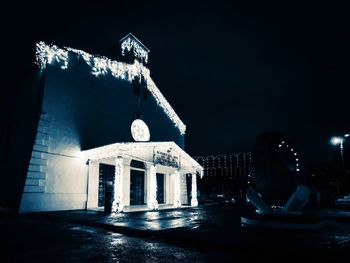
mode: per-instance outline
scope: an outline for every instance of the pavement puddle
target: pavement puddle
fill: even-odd
[[[71,227],[70,230],[85,232],[90,233],[96,233],[96,230],[85,228],[87,227],[74,226],[76,227]]]

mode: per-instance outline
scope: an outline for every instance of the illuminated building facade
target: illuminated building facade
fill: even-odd
[[[131,33],[119,41],[121,52],[119,60],[114,60],[101,56],[93,56],[83,51],[70,48],[60,48],[40,42],[36,48],[36,60],[39,70],[35,84],[31,86],[36,89],[38,110],[33,118],[32,135],[25,135],[31,140],[30,144],[23,143],[22,161],[24,165],[13,170],[20,180],[9,182],[17,192],[19,198],[12,198],[9,202],[1,201],[0,206],[14,208],[21,213],[39,211],[103,208],[107,211],[128,211],[179,207],[185,205],[197,206],[197,176],[202,174],[203,168],[184,151],[184,139],[186,127],[154,83],[146,66],[149,50]],[[10,172],[14,161],[10,158],[8,162],[4,162],[4,171]],[[16,148],[15,144],[7,143],[8,147]],[[2,132],[2,136],[6,136],[7,132]]]

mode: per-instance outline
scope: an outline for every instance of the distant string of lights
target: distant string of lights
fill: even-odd
[[[180,119],[169,103],[162,94],[150,76],[150,70],[136,59],[135,59],[133,64],[129,64],[112,60],[101,56],[94,56],[83,51],[67,47],[63,48],[59,48],[54,45],[48,45],[43,42],[36,43],[36,64],[38,64],[40,68],[45,69],[47,64],[58,63],[61,69],[68,69],[69,53],[74,53],[83,59],[91,68],[91,73],[95,76],[104,75],[110,73],[113,77],[126,80],[130,82],[136,77],[143,76],[146,82],[146,86],[153,96],[158,104],[172,121],[179,130],[181,134],[185,134],[186,130],[186,126]],[[129,48],[129,44],[125,44],[124,50]],[[145,56],[143,53],[138,56]]]
[[[236,177],[234,178],[248,176],[250,171],[251,161],[251,153],[240,153],[236,154],[226,154],[203,156],[199,156],[193,157],[203,168],[204,176],[221,176]]]
[[[296,172],[300,172],[300,166],[299,159],[297,151],[290,146],[285,141],[281,141],[279,145],[277,146],[281,149],[286,149],[290,154],[291,152],[292,158],[296,159],[295,160],[295,170]]]

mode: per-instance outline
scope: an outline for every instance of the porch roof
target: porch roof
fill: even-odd
[[[148,163],[173,167],[183,173],[199,173],[202,177],[203,173],[203,167],[188,154],[175,143],[171,141],[167,142],[140,142],[120,143],[116,143],[103,146],[83,151],[82,152],[84,157],[90,160],[94,161],[109,158],[115,158],[118,156],[122,156],[128,158],[142,161]]]

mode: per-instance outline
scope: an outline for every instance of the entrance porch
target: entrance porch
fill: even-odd
[[[173,142],[137,142],[133,143],[118,143],[88,150],[83,152],[89,166],[87,204],[87,209],[103,209],[107,212],[117,212],[140,211],[173,208],[184,206],[197,206],[197,174],[201,175],[203,170],[201,166],[183,150]]]

